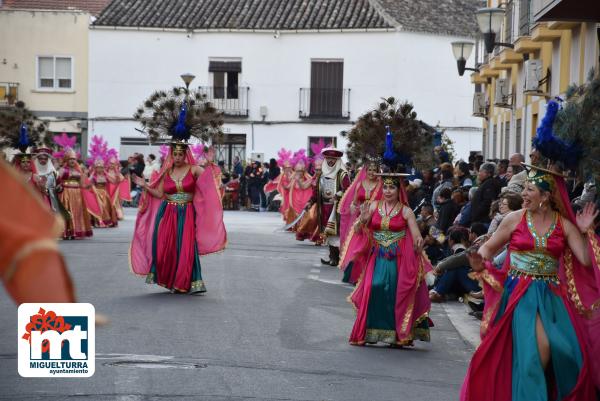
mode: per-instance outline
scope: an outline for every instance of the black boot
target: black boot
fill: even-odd
[[[339,265],[340,259],[339,261],[340,253],[339,247],[331,247],[330,260],[330,265],[333,266],[337,267]]]
[[[331,265],[331,263],[333,256],[333,252],[334,247],[330,246],[329,247],[329,257],[330,258],[326,259],[321,258],[321,263],[325,265]]]

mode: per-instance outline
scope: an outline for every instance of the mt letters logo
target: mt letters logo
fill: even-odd
[[[18,371],[21,377],[89,377],[93,375],[95,370],[95,310],[92,304],[86,303],[28,303],[19,305],[18,312]]]

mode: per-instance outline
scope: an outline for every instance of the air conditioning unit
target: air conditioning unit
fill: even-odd
[[[539,59],[530,59],[524,62],[525,76],[524,93],[537,93],[541,92],[540,87],[540,81],[543,79],[542,74],[542,61]]]
[[[498,107],[511,107],[510,101],[511,97],[509,84],[509,80],[506,78],[500,78],[496,79],[496,83],[494,101],[494,105]]]
[[[485,117],[487,113],[487,108],[485,94],[482,92],[476,92],[475,94],[474,92],[473,103],[473,116],[478,117]]]

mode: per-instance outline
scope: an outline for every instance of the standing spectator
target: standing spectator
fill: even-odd
[[[448,229],[451,225],[455,218],[458,213],[458,207],[451,198],[452,196],[452,190],[449,188],[443,188],[439,193],[437,200],[438,204],[438,211],[439,215],[436,224],[436,226],[441,232],[446,233]]]
[[[247,164],[244,170],[243,174],[240,178],[240,201],[243,208],[249,208],[250,190],[250,176],[252,172],[252,164]]]
[[[149,154],[146,160],[148,162],[147,163],[144,168],[143,173],[143,177],[147,183],[148,182],[152,180],[151,179],[154,173],[158,173],[159,172],[161,167],[159,162],[154,154]]]
[[[508,184],[508,180],[506,176],[507,172],[507,169],[509,165],[509,160],[507,159],[503,159],[499,161],[498,166],[498,178],[500,182],[502,187],[504,187]]]
[[[239,157],[237,156],[234,157],[233,166],[233,174],[235,174],[239,176],[242,176],[243,172],[244,172],[242,164]]]
[[[441,190],[445,188],[452,190],[453,188],[453,173],[452,169],[447,169],[441,168],[441,181],[439,185],[434,189],[432,197],[432,203],[435,209],[439,207],[438,201],[437,200]]]
[[[489,224],[490,220],[489,213],[491,204],[498,196],[500,192],[500,184],[495,176],[495,164],[488,162],[482,164],[478,174],[479,187],[475,193],[471,202],[471,222],[481,222]]]
[[[487,233],[492,234],[498,227],[501,222],[508,213],[521,209],[523,201],[522,197],[518,194],[510,192],[506,192],[500,197],[498,206],[499,210],[492,219]]]

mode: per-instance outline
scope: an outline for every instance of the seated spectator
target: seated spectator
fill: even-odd
[[[478,282],[468,277],[470,270],[470,265],[467,263],[459,267],[442,272],[436,269],[435,273],[440,276],[431,292],[430,290],[429,297],[432,302],[444,302],[449,294],[465,294],[473,291],[478,292],[480,289]],[[460,254],[464,252],[468,243],[467,237],[464,230],[457,229],[450,232],[448,239],[448,244],[451,250],[452,255]]]
[[[433,206],[437,209],[439,206],[437,202],[438,197],[441,190],[445,188],[452,190],[454,186],[453,183],[453,174],[451,164],[449,168],[441,168],[441,181],[438,186],[434,189],[432,197],[432,202]]]
[[[523,190],[527,176],[527,172],[524,168],[521,163],[525,161],[525,159],[523,155],[519,153],[516,153],[510,156],[509,165],[511,172],[509,177],[507,168],[507,174],[508,182],[506,187],[502,188],[502,193],[508,191],[520,194]]]
[[[435,239],[431,232],[436,230],[434,226],[428,226],[423,220],[417,223],[424,241],[424,250],[427,256],[431,263],[435,265],[437,262],[443,258],[443,252],[441,244]]]
[[[474,195],[477,190],[477,187],[470,187],[468,195],[468,201],[461,209],[455,220],[454,224],[464,227],[469,227],[471,224],[471,201]]]
[[[429,227],[433,226],[436,222],[433,213],[434,212],[433,207],[431,204],[425,203],[421,208],[420,214],[418,218],[417,219],[418,222],[422,221],[423,222]]]
[[[439,193],[437,200],[439,207],[438,212],[439,216],[436,222],[436,227],[445,234],[451,225],[455,218],[458,213],[458,207],[451,198],[452,196],[452,190],[449,188],[443,188]]]
[[[498,211],[493,217],[488,230],[488,234],[491,234],[496,231],[501,222],[508,213],[521,209],[523,201],[522,197],[518,194],[511,192],[505,192],[498,201]]]
[[[498,162],[497,168],[498,170],[498,179],[501,184],[502,187],[506,186],[508,183],[507,173],[507,169],[509,165],[509,160],[507,159],[503,159]]]
[[[488,162],[483,164],[482,164],[478,174],[479,185],[475,193],[471,202],[471,222],[482,222],[488,224],[491,220],[489,214],[492,201],[496,200],[500,192],[501,185],[495,175],[495,164]]]

